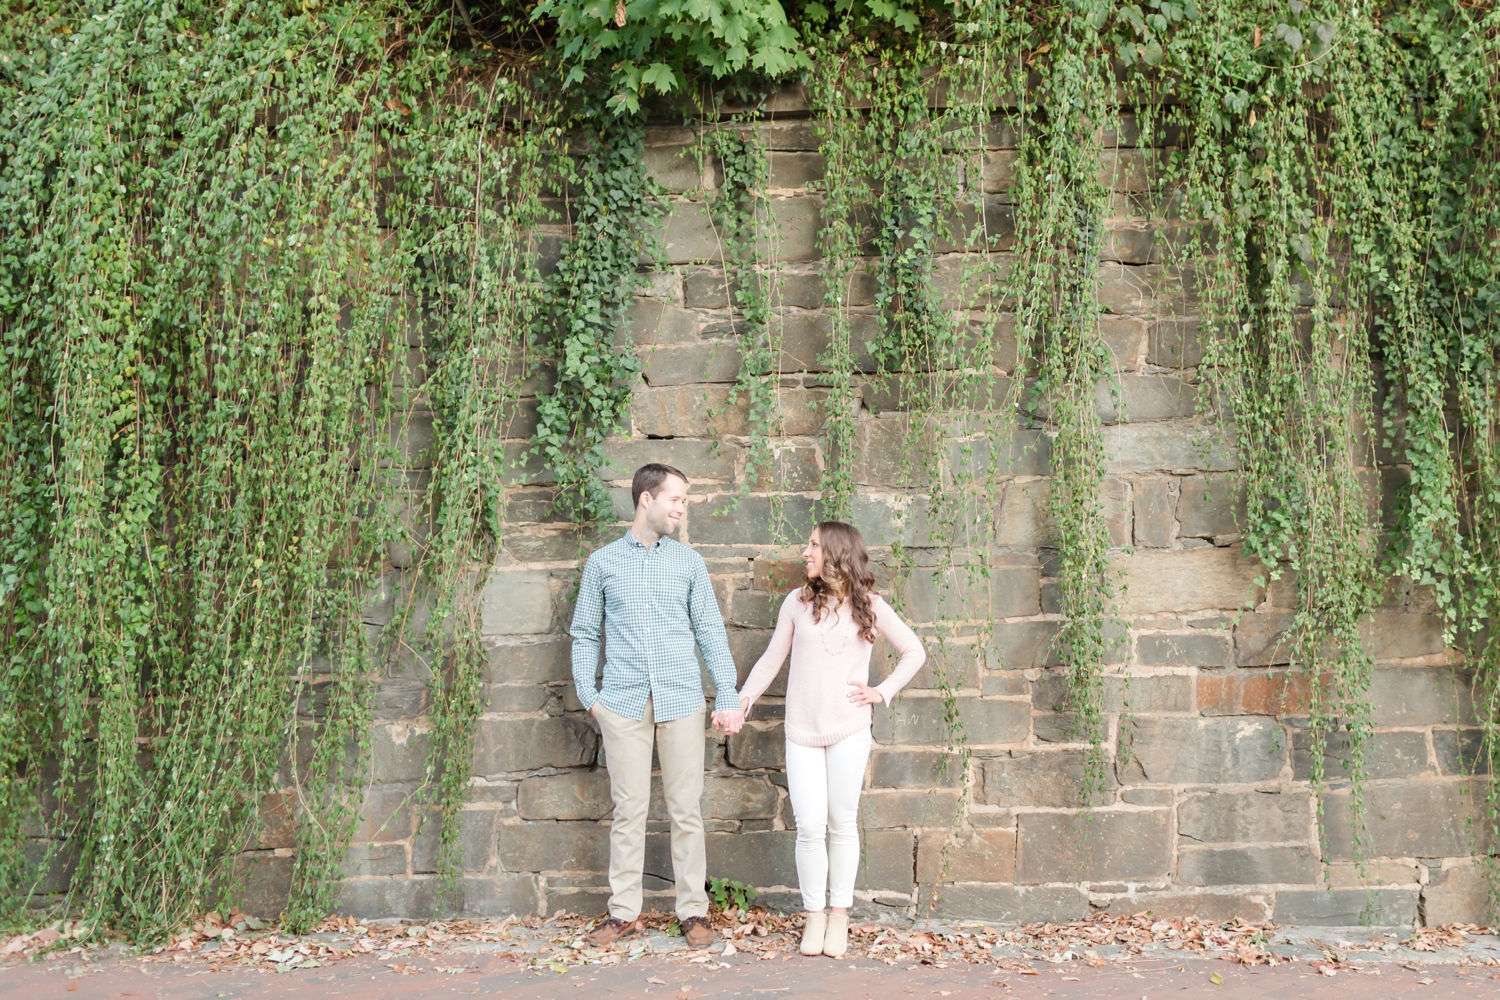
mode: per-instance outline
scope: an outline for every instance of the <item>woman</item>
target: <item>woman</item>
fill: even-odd
[[[826,520],[816,527],[803,554],[808,582],[785,598],[769,648],[753,668],[742,689],[741,702],[746,713],[775,678],[790,650],[791,660],[785,707],[786,759],[788,788],[797,827],[796,864],[807,917],[800,952],[841,958],[847,947],[847,909],[852,903],[860,850],[856,814],[871,745],[872,704],[888,704],[926,659],[920,640],[879,595],[873,593],[867,553],[859,531],[846,523]],[[868,686],[870,658],[876,634],[884,636],[901,654],[895,670],[877,687]],[[831,914],[824,913],[825,888],[829,890]]]

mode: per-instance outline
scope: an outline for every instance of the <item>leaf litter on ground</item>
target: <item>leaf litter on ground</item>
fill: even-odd
[[[652,944],[650,931],[668,936],[676,918],[654,911],[642,916],[647,931],[599,948],[588,944],[585,935],[601,918],[560,912],[549,918],[510,916],[503,920],[368,921],[349,917],[330,917],[309,934],[295,935],[248,914],[234,912],[225,920],[211,912],[136,959],[140,962],[206,965],[211,971],[252,965],[265,972],[290,972],[323,967],[353,957],[370,955],[397,974],[479,972],[477,964],[413,964],[463,952],[482,951],[536,970],[561,974],[577,966],[609,966],[646,957],[716,969],[728,968],[727,959],[746,961],[788,959],[797,953],[803,916],[755,909],[715,909],[710,916],[719,939],[708,953],[689,949],[672,936],[662,948]],[[1033,972],[1032,963],[1078,963],[1097,968],[1162,949],[1249,965],[1276,965],[1290,960],[1272,953],[1269,944],[1279,929],[1275,924],[1191,918],[1159,919],[1145,912],[1131,915],[1098,914],[1071,922],[1026,924],[1005,928],[976,923],[949,925],[856,924],[849,928],[848,957],[911,967],[992,966],[1002,971]],[[1461,948],[1474,935],[1491,931],[1469,923],[1417,930],[1403,942],[1375,936],[1367,942],[1312,943],[1324,952],[1319,964],[1336,969],[1352,953],[1404,949],[1427,954],[1441,947]],[[11,938],[0,947],[0,961],[33,959],[60,951],[72,940],[74,953],[107,941],[107,936],[85,933],[77,924],[63,922]]]

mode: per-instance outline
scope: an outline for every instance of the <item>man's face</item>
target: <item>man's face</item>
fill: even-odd
[[[678,477],[669,475],[654,494],[642,493],[640,503],[646,507],[646,525],[660,535],[669,535],[675,532],[685,512],[688,492],[687,483]]]

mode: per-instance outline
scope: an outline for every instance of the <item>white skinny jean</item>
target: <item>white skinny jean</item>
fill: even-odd
[[[872,741],[868,727],[827,747],[810,747],[786,741],[787,785],[797,828],[795,859],[805,910],[820,911],[825,907],[825,892],[832,907],[851,907],[860,851],[857,811]]]

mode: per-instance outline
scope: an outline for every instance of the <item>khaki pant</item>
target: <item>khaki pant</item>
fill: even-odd
[[[614,807],[610,839],[610,916],[632,922],[641,912],[646,826],[651,794],[652,742],[658,747],[665,803],[671,823],[671,846],[679,920],[708,913],[704,829],[701,814],[701,798],[704,784],[705,710],[665,723],[655,723],[652,703],[648,699],[642,720],[625,718],[597,702],[596,716],[602,733]]]

